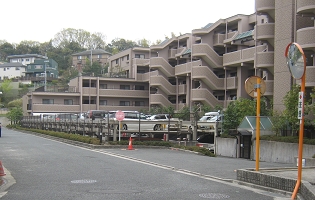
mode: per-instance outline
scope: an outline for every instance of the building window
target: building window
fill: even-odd
[[[124,57],[122,57],[121,60],[124,61]]]
[[[34,68],[37,69],[42,69],[44,67],[41,65],[35,65]]]
[[[20,68],[18,67],[16,67],[15,70],[20,70]]]
[[[145,106],[145,105],[144,101],[135,101],[135,106]]]
[[[107,84],[100,84],[100,89],[107,89]]]
[[[118,59],[117,60],[116,58],[115,63],[118,64]]]
[[[29,64],[28,69],[31,69],[33,67],[30,65]]]
[[[137,73],[140,74],[144,74],[145,72],[145,70],[137,70]]]
[[[102,55],[97,55],[97,59],[98,57],[99,59],[102,58]]]
[[[120,85],[120,89],[123,90],[130,90],[130,85]]]
[[[107,100],[100,100],[100,105],[107,105]]]
[[[54,104],[54,99],[42,99],[42,104]]]
[[[6,68],[3,68],[3,71],[6,71]]]
[[[29,61],[29,59],[26,59],[26,61]]]
[[[139,58],[144,59],[145,57],[145,55],[143,54],[135,54],[135,58]]]
[[[73,100],[71,99],[64,99],[64,105],[73,105]]]
[[[130,102],[128,101],[120,101],[119,104],[119,106],[130,106]]]
[[[127,60],[129,60],[129,55],[127,55]]]
[[[144,86],[139,85],[135,85],[135,90],[144,90]]]
[[[77,59],[80,60],[82,59],[82,56],[77,56]]]

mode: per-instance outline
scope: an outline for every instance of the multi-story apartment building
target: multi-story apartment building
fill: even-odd
[[[195,29],[190,33],[168,39],[158,45],[154,45],[149,48],[132,48],[109,57],[109,74],[105,77],[79,77],[71,81],[69,85],[74,87],[73,93],[59,94],[49,94],[49,98],[64,98],[59,103],[66,106],[56,106],[49,107],[50,112],[61,112],[60,108],[63,107],[63,112],[84,112],[90,109],[119,110],[133,110],[148,109],[155,106],[172,106],[177,110],[195,105],[209,105],[213,107],[219,105],[225,107],[232,101],[240,97],[250,98],[244,87],[245,80],[252,75],[260,76],[266,84],[266,91],[263,95],[273,103],[276,110],[284,110],[283,98],[295,82],[300,82],[293,79],[286,64],[284,53],[286,46],[293,41],[299,43],[305,52],[307,60],[306,77],[306,90],[309,91],[315,84],[314,52],[315,48],[315,26],[314,22],[315,2],[308,0],[290,0],[286,1],[274,0],[256,0],[256,12],[250,15],[237,15],[211,23],[200,29]],[[43,99],[47,99],[48,94],[34,92],[26,96],[25,101],[33,105],[31,109],[24,110],[29,113],[36,111],[49,112],[48,107],[43,104]],[[76,106],[68,106],[68,99],[72,99]]]
[[[83,72],[82,71],[84,67],[87,63],[85,62],[96,62],[100,63],[101,66],[104,67],[107,65],[108,61],[108,59],[111,55],[112,54],[101,49],[93,49],[95,50],[90,50],[72,54],[72,65],[77,68],[79,72]]]

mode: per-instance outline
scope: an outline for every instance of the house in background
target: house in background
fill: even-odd
[[[48,59],[48,57],[46,56],[41,55],[37,54],[23,54],[21,55],[13,55],[7,56],[7,60],[8,59],[10,63],[23,63],[21,64],[26,65],[34,62],[36,58],[37,59]]]
[[[89,50],[73,54],[72,55],[72,65],[81,73],[84,67],[87,63],[85,62],[96,62],[100,63],[101,66],[104,67],[107,65],[108,61],[108,59],[112,54],[104,50],[100,49],[97,49],[93,50]]]
[[[26,67],[27,66],[21,63],[3,63],[5,64],[0,64],[0,80],[15,78],[24,77],[25,75]]]
[[[55,60],[51,59],[35,59],[34,62],[27,65],[25,75],[26,78],[31,80],[34,83],[44,83],[45,79],[45,73],[46,75],[46,80],[47,82],[51,82],[52,80],[57,79],[59,75],[58,72],[58,64]]]

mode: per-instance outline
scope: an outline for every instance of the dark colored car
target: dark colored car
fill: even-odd
[[[104,119],[106,117],[107,113],[107,111],[101,110],[89,110],[88,112],[87,110],[85,117],[88,119],[93,119],[91,120],[100,119]]]
[[[208,143],[213,144],[214,142],[214,135],[212,134],[204,134],[206,135],[202,135],[197,138],[197,141],[200,143]]]

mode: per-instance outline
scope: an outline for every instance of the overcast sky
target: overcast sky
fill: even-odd
[[[251,14],[255,12],[255,0],[189,0],[185,1],[181,0],[116,0],[112,1],[106,0],[0,0],[0,40],[5,40],[11,43],[19,43],[23,40],[28,40],[41,42],[46,42],[53,38],[57,33],[66,28],[82,29],[91,33],[100,32],[107,37],[105,43],[109,43],[116,38],[121,38],[136,41],[140,40],[144,38],[152,42],[159,40],[164,40],[165,36],[171,37],[172,32],[177,36],[186,33],[190,33],[193,29],[197,29],[221,19],[227,18],[237,14]]]

